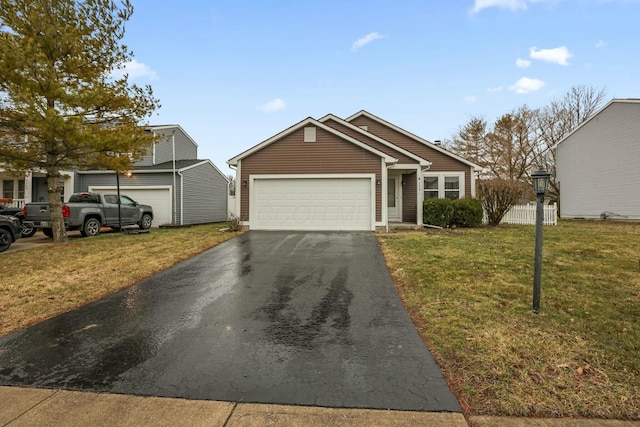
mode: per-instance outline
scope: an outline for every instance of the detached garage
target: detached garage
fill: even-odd
[[[336,176],[314,177],[296,176],[298,177],[259,175],[252,177],[250,186],[252,213],[250,220],[253,229],[260,230],[371,230],[375,222],[375,175],[369,176]]]
[[[228,161],[229,165],[237,169],[236,190],[236,210],[244,227],[253,230],[282,230],[371,231],[386,225],[386,194],[382,191],[387,175],[387,166],[396,163],[396,159],[314,119],[308,118]]]

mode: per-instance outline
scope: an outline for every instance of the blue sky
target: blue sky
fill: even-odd
[[[640,33],[637,27],[640,16],[640,0],[369,0],[365,1],[255,0],[132,0],[136,11],[126,27],[125,43],[134,53],[136,61],[127,67],[132,83],[151,84],[163,107],[150,119],[150,124],[180,124],[199,145],[199,158],[209,158],[225,173],[232,173],[225,161],[309,116],[318,118],[330,112],[343,118],[364,109],[430,141],[448,138],[473,115],[480,115],[491,121],[524,104],[536,109],[561,96],[574,84],[607,89],[608,98],[640,98]]]

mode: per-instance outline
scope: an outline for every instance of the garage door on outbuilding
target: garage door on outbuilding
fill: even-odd
[[[339,231],[374,230],[375,216],[375,175],[339,176],[251,176],[250,228],[257,230],[324,230]]]
[[[127,196],[141,204],[150,205],[153,209],[154,215],[153,226],[158,226],[164,224],[168,224],[172,222],[171,217],[172,208],[171,187],[167,186],[150,186],[146,187],[120,186],[120,193]],[[114,186],[90,186],[89,191],[105,193],[116,193],[118,189]]]

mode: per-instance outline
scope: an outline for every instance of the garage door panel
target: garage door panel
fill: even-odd
[[[251,229],[278,230],[372,230],[372,208],[371,178],[298,178],[276,179],[260,178],[253,181],[252,215]]]

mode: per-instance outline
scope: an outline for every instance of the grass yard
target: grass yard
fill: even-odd
[[[468,415],[495,415],[640,419],[640,225],[609,222],[560,222],[558,227],[544,227],[541,314],[532,314],[532,294],[535,226],[506,226],[413,234],[390,234],[378,237],[404,304],[441,367]]]
[[[202,252],[239,234],[219,231],[226,223],[195,226],[186,228],[152,229],[149,234],[129,235],[113,232],[89,238],[70,238],[70,243],[62,245],[47,245],[40,248],[0,254],[0,336],[93,301],[122,288],[129,286],[153,274]]]

